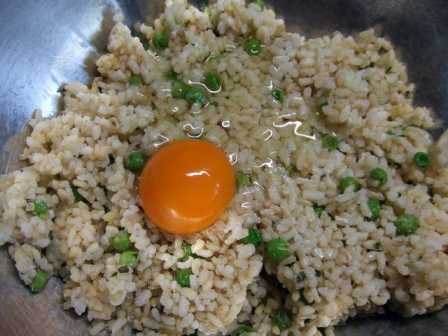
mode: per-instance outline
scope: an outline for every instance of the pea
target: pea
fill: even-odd
[[[235,336],[242,336],[246,334],[247,333],[253,332],[255,331],[253,327],[247,324],[243,324],[239,326],[234,333]]]
[[[241,171],[239,171],[236,173],[236,177],[237,187],[238,189],[249,186],[251,183],[251,181],[250,176]]]
[[[343,178],[342,178],[339,183],[339,188],[342,193],[344,193],[348,187],[353,187],[353,191],[357,192],[358,191],[361,189],[361,185],[360,184],[354,177],[348,176]]]
[[[142,77],[139,75],[132,75],[129,80],[129,83],[134,86],[140,86],[143,82]]]
[[[133,268],[137,266],[138,262],[138,253],[134,251],[125,251],[120,254],[119,262],[120,266],[126,266],[130,268]]]
[[[332,135],[326,134],[322,137],[321,142],[321,144],[323,148],[328,150],[329,151],[333,151],[337,149],[338,149],[340,143],[339,139],[336,136]]]
[[[271,240],[267,243],[267,253],[269,257],[273,262],[278,263],[290,256],[289,246],[288,242],[280,238],[275,239]]]
[[[369,209],[371,213],[371,219],[374,220],[375,220],[379,218],[381,209],[381,205],[379,199],[375,198],[369,198],[368,202],[367,202]]]
[[[153,45],[156,49],[161,50],[166,49],[169,45],[169,36],[167,33],[163,32],[156,32],[153,37],[152,41]]]
[[[375,181],[378,182],[379,185],[383,185],[387,183],[388,179],[388,176],[385,170],[379,167],[375,168],[370,171],[370,178]]]
[[[248,235],[240,240],[241,243],[246,245],[251,244],[252,244],[256,247],[260,245],[262,241],[262,233],[256,228],[249,228],[248,233]]]
[[[192,269],[178,269],[175,274],[175,278],[178,284],[183,288],[190,287],[190,275],[192,275],[193,274],[191,270]]]
[[[48,212],[49,212],[47,204],[42,200],[35,200],[34,203],[34,214],[40,218],[45,220],[46,219],[48,218]]]
[[[209,90],[215,92],[219,91],[221,89],[222,85],[222,81],[219,75],[215,73],[206,73],[204,79],[204,83]]]
[[[135,173],[138,173],[144,167],[145,161],[144,155],[140,152],[139,151],[135,151],[130,154],[126,162],[126,168],[131,171]]]
[[[421,168],[426,168],[431,164],[431,160],[428,154],[424,152],[417,152],[414,156],[413,160],[416,165]]]
[[[413,215],[409,214],[402,214],[395,222],[395,223],[397,235],[402,235],[406,236],[414,234],[417,230],[419,226],[419,222],[418,218]]]
[[[32,293],[35,294],[43,290],[45,287],[48,281],[49,277],[49,273],[45,271],[38,269],[40,270],[37,270],[36,274],[31,283],[31,284],[30,288]]]
[[[261,41],[256,38],[250,38],[246,40],[243,45],[243,48],[246,52],[248,54],[251,56],[255,56],[260,54],[262,50],[262,48]]]
[[[199,103],[197,104],[205,105],[207,101],[207,98],[204,89],[198,86],[193,86],[195,87],[190,87],[187,91],[185,95],[185,100],[192,104]]]
[[[123,252],[129,250],[131,243],[129,237],[129,233],[125,231],[121,231],[111,238],[111,245],[115,251],[119,252]]]
[[[315,211],[316,216],[320,218],[324,210],[324,208],[320,206],[314,205],[313,207],[314,213]]]
[[[168,71],[165,75],[165,77],[167,80],[174,81],[178,79],[178,74],[172,69]]]
[[[283,331],[291,327],[292,323],[292,319],[291,318],[290,313],[283,309],[278,309],[280,310],[276,311],[273,317],[273,324],[278,327],[280,331]]]
[[[180,80],[174,80],[172,84],[172,88],[171,92],[173,97],[177,99],[185,99],[186,95],[190,88],[190,86],[182,81]]]
[[[274,89],[272,92],[272,96],[277,102],[282,103],[284,102],[284,92],[280,89]]]

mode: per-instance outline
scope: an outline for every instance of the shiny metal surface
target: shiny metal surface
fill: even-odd
[[[25,0],[16,1],[0,0],[0,114],[2,122],[0,126],[0,168],[4,171],[8,164],[9,153],[6,141],[21,129],[35,108],[40,108],[45,116],[57,112],[59,98],[58,89],[62,83],[74,80],[87,81],[94,70],[94,60],[104,49],[113,11],[121,11],[130,23],[148,16],[156,17],[162,1],[128,0]],[[442,120],[448,121],[448,7],[445,0],[277,0],[271,2],[276,10],[286,19],[289,29],[313,36],[338,30],[345,32],[359,31],[371,27],[376,27],[397,45],[404,61],[408,64],[411,78],[417,85],[417,103],[431,107]],[[53,278],[42,295],[32,296],[18,281],[11,263],[6,256],[6,251],[2,250],[0,254],[0,335],[41,336],[63,335],[72,336],[88,335],[85,322],[71,313],[63,311],[60,304],[60,282]],[[443,336],[448,335],[448,308],[441,312],[428,316],[406,320],[389,314],[380,317],[350,321],[349,326],[338,328],[338,336],[384,335]]]

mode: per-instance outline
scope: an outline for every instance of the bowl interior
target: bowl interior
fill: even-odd
[[[2,122],[0,136],[0,166],[2,173],[14,168],[20,149],[16,140],[8,143],[8,139],[21,130],[35,108],[40,108],[44,116],[51,115],[57,111],[59,104],[59,87],[64,83],[74,80],[87,82],[95,70],[95,59],[105,48],[108,32],[113,24],[112,17],[114,11],[122,11],[128,24],[146,18],[155,18],[159,12],[163,1],[130,0],[79,1],[24,0],[16,2],[3,2],[0,6],[0,68],[3,78],[0,82],[0,113]],[[448,6],[441,0],[374,0],[370,1],[356,0],[278,0],[270,2],[278,14],[285,18],[289,30],[299,32],[309,37],[330,33],[337,30],[347,34],[373,27],[397,46],[403,61],[407,64],[411,80],[417,87],[416,104],[431,107],[445,126],[448,121],[448,34]],[[40,296],[32,296],[19,281],[6,252],[3,248],[0,252],[0,296],[3,301],[0,307],[0,335],[26,335],[30,336],[53,335],[80,336],[88,334],[85,322],[70,312],[64,312],[61,306],[61,282],[54,278]],[[390,314],[372,318],[357,319],[338,329],[337,336],[375,335],[428,335],[437,336],[448,335],[448,308],[439,313],[407,320]],[[437,136],[444,130],[443,126],[433,133]]]

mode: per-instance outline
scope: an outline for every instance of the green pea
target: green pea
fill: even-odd
[[[38,269],[40,270],[37,270],[36,274],[31,283],[31,284],[30,288],[32,293],[35,294],[43,290],[45,287],[48,281],[49,277],[49,273],[45,271]]]
[[[180,80],[174,80],[172,84],[172,88],[171,92],[173,97],[177,99],[185,99],[186,95],[190,88],[190,86],[182,81]]]
[[[260,245],[262,241],[262,233],[256,228],[249,228],[248,233],[248,235],[240,240],[241,243],[246,245],[251,244],[252,244],[256,247]]]
[[[237,187],[238,189],[249,186],[251,184],[251,180],[250,176],[241,171],[239,171],[236,173],[236,177]]]
[[[421,168],[426,168],[431,164],[431,160],[428,154],[424,152],[417,152],[414,156],[413,160],[416,165]]]
[[[204,89],[198,86],[190,86],[185,95],[185,100],[191,104],[193,104],[197,103],[203,105],[207,104],[207,98]]]
[[[419,222],[418,218],[413,215],[409,214],[402,214],[395,222],[395,223],[397,235],[402,235],[406,236],[414,234],[417,230],[419,226]]]
[[[343,178],[342,178],[339,183],[339,190],[343,193],[345,192],[347,188],[352,187],[353,187],[353,191],[357,192],[358,191],[361,189],[361,185],[360,184],[354,177],[348,176]]]
[[[222,85],[222,81],[219,75],[215,73],[206,73],[204,77],[204,83],[209,90],[215,92],[219,91],[221,89]]]
[[[177,269],[175,274],[175,278],[178,284],[182,287],[187,288],[185,287],[190,287],[190,275],[192,275],[193,274],[191,269]]]
[[[144,155],[140,152],[139,151],[135,151],[130,154],[126,162],[126,168],[131,171],[135,173],[137,173],[143,169],[145,163],[145,159]]]
[[[243,45],[243,48],[246,52],[248,54],[251,56],[259,55],[261,53],[262,49],[261,41],[256,38],[250,38],[246,40]]]
[[[129,250],[131,243],[129,237],[130,237],[128,232],[124,231],[121,231],[111,238],[111,245],[115,251],[119,252],[123,252]]]
[[[172,69],[168,71],[165,75],[165,77],[167,80],[174,81],[178,79],[178,74]]]
[[[125,251],[120,254],[119,261],[120,266],[125,266],[131,268],[133,268],[137,266],[138,264],[138,253],[134,251]]]
[[[76,186],[72,184],[70,184],[70,187],[75,200],[75,202],[83,202],[88,203],[88,202],[85,197],[81,194]]]
[[[316,216],[320,218],[324,210],[324,208],[320,206],[316,205],[314,205],[313,207],[314,213],[315,211]]]
[[[152,41],[153,45],[156,49],[161,50],[166,49],[169,45],[169,36],[167,33],[163,32],[156,32],[153,37]]]
[[[35,200],[34,203],[34,214],[40,218],[45,220],[46,219],[48,218],[49,210],[47,204],[42,200]]]
[[[371,219],[374,220],[378,219],[380,215],[381,209],[381,204],[378,198],[369,198],[368,202],[367,202],[369,209],[371,213]]]
[[[322,137],[321,142],[321,144],[323,148],[328,150],[329,151],[333,151],[337,149],[338,149],[340,142],[338,138],[336,136],[328,134],[326,134]]]
[[[277,102],[282,103],[284,102],[284,92],[280,89],[274,89],[272,92],[272,96]]]
[[[276,311],[273,317],[273,324],[278,327],[280,331],[283,331],[291,327],[292,323],[292,319],[291,318],[290,313],[283,309],[278,309],[280,310]]]
[[[237,336],[242,336],[246,334],[246,333],[250,333],[255,331],[253,327],[247,324],[242,324],[235,330],[234,335]]]
[[[289,246],[288,242],[280,238],[275,239],[271,240],[267,243],[267,253],[272,262],[278,263],[290,256]]]
[[[132,75],[129,80],[129,83],[134,86],[140,86],[143,82],[142,77],[139,75]]]
[[[385,170],[379,167],[375,168],[370,171],[370,178],[375,181],[378,182],[379,185],[383,185],[387,183],[388,179],[388,176]]]

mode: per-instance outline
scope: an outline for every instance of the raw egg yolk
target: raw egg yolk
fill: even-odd
[[[140,178],[139,185],[139,194],[144,211],[151,221],[161,229],[169,233],[183,235],[192,234],[205,229],[215,222],[229,204],[235,193],[235,179],[233,169],[225,153],[215,145],[208,142],[197,140],[183,140],[172,142],[163,146],[159,151],[155,153],[147,163]]]

